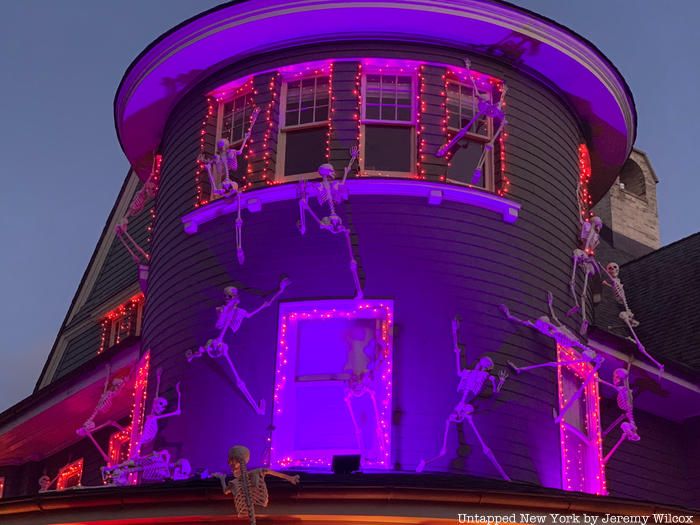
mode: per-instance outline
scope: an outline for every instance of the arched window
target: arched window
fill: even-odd
[[[646,198],[646,187],[644,174],[640,166],[636,162],[631,159],[628,159],[621,171],[619,179],[621,186],[625,191],[641,198]]]

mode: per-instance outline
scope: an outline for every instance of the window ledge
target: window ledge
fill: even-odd
[[[472,188],[455,186],[443,183],[414,180],[376,179],[349,179],[346,184],[348,196],[371,195],[381,195],[415,197],[426,200],[428,204],[438,206],[445,202],[455,202],[489,210],[501,215],[503,222],[513,223],[518,219],[520,204],[494,194]],[[289,183],[243,192],[240,199],[242,208],[252,213],[260,212],[265,204],[299,199],[298,184]],[[219,199],[184,215],[181,219],[186,233],[191,234],[197,233],[200,226],[220,217],[236,213],[238,209],[238,199]],[[308,197],[315,197],[317,189],[316,184],[307,184]]]

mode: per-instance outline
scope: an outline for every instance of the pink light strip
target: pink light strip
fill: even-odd
[[[600,495],[607,495],[607,489],[602,450],[602,439],[598,379],[597,372],[585,388],[583,395],[586,407],[586,425],[587,433],[590,443],[586,444],[570,430],[568,429],[564,420],[560,423],[560,429],[562,472],[562,485],[564,490],[585,492]],[[566,365],[567,369],[575,374],[582,382],[592,373],[593,367],[588,363],[580,363],[573,365]],[[581,359],[581,355],[573,349],[557,345],[557,358],[559,362],[577,360]],[[562,367],[557,367],[559,399],[559,410],[563,409],[568,401],[564,393],[563,376]]]

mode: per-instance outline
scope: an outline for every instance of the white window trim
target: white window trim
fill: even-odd
[[[484,180],[484,187],[450,178],[448,174],[444,181],[452,184],[491,192],[495,192],[495,179],[496,171],[495,156],[496,144],[490,152],[487,152],[482,176]],[[468,132],[462,140],[466,140],[483,145],[487,143],[493,137],[494,129],[493,117],[487,117],[487,132],[488,136],[485,136]],[[462,86],[470,87],[469,84],[452,79],[446,79],[445,84],[445,103],[447,107],[447,84],[452,83]],[[456,133],[462,128],[454,128],[449,126],[449,118],[447,124],[448,136],[444,137],[447,141],[450,132]],[[487,94],[492,101],[492,92],[479,92],[479,94]]]
[[[323,72],[297,78],[283,80],[280,92],[280,97],[278,133],[275,178],[275,182],[292,182],[307,179],[320,178],[317,171],[285,176],[286,148],[286,135],[288,131],[294,131],[298,130],[324,128],[328,129],[331,124],[331,113],[332,107],[331,100],[329,97],[328,115],[328,119],[324,121],[288,126],[286,126],[286,111],[288,87],[288,82],[292,82],[311,78],[328,77],[330,82],[331,78],[329,73]]]
[[[396,178],[406,178],[415,177],[417,173],[417,136],[416,131],[417,109],[416,105],[417,81],[417,74],[413,72],[395,72],[390,70],[377,72],[363,70],[361,78],[360,136],[360,150],[359,163],[360,173],[364,176]],[[366,101],[367,74],[406,76],[411,77],[411,91],[410,95],[411,105],[411,121],[393,121],[377,119],[366,119]],[[366,170],[365,166],[366,150],[366,125],[374,125],[393,126],[411,129],[410,144],[410,172],[397,171]]]

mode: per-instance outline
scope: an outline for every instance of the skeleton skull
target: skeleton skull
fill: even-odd
[[[154,399],[152,410],[152,414],[159,415],[163,413],[167,407],[168,401],[162,397],[158,397]]]
[[[489,370],[493,369],[494,365],[494,363],[491,358],[485,356],[481,358],[480,359],[475,368],[477,370]]]
[[[617,278],[619,275],[619,266],[618,264],[614,262],[610,262],[606,267],[607,272],[611,275],[612,278]]]
[[[230,448],[228,455],[228,462],[234,476],[238,477],[240,474],[240,468],[241,464],[247,465],[250,459],[250,450],[244,446],[238,445]]]
[[[238,300],[239,296],[237,287],[229,286],[224,289],[224,291],[225,297],[227,301],[234,300]]]
[[[331,164],[327,163],[325,163],[320,166],[319,167],[318,171],[322,178],[331,178],[331,179],[335,177],[335,172],[334,168]]]
[[[622,368],[619,368],[614,371],[613,376],[613,381],[615,385],[619,385],[620,383],[624,381],[628,378],[628,371]]]
[[[594,227],[596,232],[600,232],[601,228],[602,230],[603,223],[601,218],[597,216],[592,216],[594,217],[591,217],[590,221]]]
[[[40,487],[40,491],[46,491],[48,490],[50,486],[52,481],[47,475],[44,475],[39,478],[38,482]]]
[[[226,139],[222,139],[217,142],[217,148],[220,150],[224,150],[228,149],[229,145],[229,141]]]

